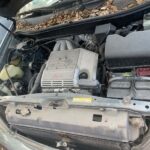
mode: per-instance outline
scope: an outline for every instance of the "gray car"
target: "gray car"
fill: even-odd
[[[149,40],[150,36],[150,4],[149,0],[58,0],[54,1],[50,0],[2,0],[0,3],[0,33],[0,147],[4,149],[13,150],[52,150],[56,149],[69,150],[149,150],[150,144],[150,44]]]

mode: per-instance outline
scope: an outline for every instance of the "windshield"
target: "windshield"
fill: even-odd
[[[33,1],[29,3],[22,8],[19,12],[20,13],[21,13],[35,9],[39,8],[46,7],[50,6],[60,1],[61,0],[31,0]]]

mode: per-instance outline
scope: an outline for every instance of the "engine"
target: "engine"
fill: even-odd
[[[111,24],[108,24],[97,26],[93,34],[83,34],[59,38],[50,40],[50,39],[43,40],[25,39],[18,43],[14,49],[10,49],[10,52],[7,57],[7,61],[0,73],[0,95],[23,95],[35,93],[75,93],[95,95],[97,96],[121,99],[128,96],[132,99],[142,99],[149,100],[150,94],[149,95],[150,87],[150,51],[149,49],[150,45],[149,41],[150,34],[149,30],[141,31],[143,30],[130,31],[132,29],[130,24],[130,30],[126,30],[129,28],[117,29]],[[133,27],[135,30],[135,25]]]
[[[78,35],[73,41],[72,37],[69,37],[61,39],[57,39],[53,42],[45,46],[45,44],[37,44],[35,40],[30,39],[26,39],[18,44],[15,49],[11,50],[8,56],[8,61],[2,70],[0,74],[1,84],[0,83],[1,89],[1,95],[22,95],[32,93],[41,93],[41,92],[45,93],[66,92],[72,91],[73,92],[91,94],[93,90],[98,89],[100,94],[100,84],[97,79],[98,57],[98,53],[91,50],[86,49],[86,47],[79,44],[81,42],[83,44],[87,44],[90,48],[94,49],[93,41],[89,41],[85,35]]]

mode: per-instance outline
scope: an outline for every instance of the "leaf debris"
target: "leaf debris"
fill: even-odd
[[[56,14],[51,18],[39,24],[34,25],[26,22],[17,21],[17,25],[16,30],[32,31],[36,31],[48,28],[56,25],[69,23],[79,21],[88,18],[99,16],[105,16],[110,14],[114,14],[114,13],[122,11],[123,10],[118,8],[118,7],[113,4],[113,0],[107,0],[107,2],[102,6],[98,8],[89,9],[85,9],[81,11],[82,10],[77,10],[67,11],[67,10],[60,13]],[[135,0],[135,1],[131,3],[126,7],[122,9],[124,10],[126,10],[141,4],[144,3],[144,0]]]

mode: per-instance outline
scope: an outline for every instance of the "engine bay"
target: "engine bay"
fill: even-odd
[[[14,102],[8,104],[5,111],[6,119],[11,129],[33,139],[46,142],[54,147],[67,150],[80,149],[83,145],[87,145],[100,149],[102,148],[110,150],[131,150],[132,147],[140,143],[149,130],[149,118],[147,114],[149,110],[150,92],[150,44],[149,40],[150,34],[150,30],[143,27],[143,22],[138,21],[119,28],[110,23],[96,26],[94,32],[90,34],[78,34],[55,38],[43,38],[39,39],[29,38],[23,38],[18,40],[16,46],[10,49],[7,55],[7,61],[0,73],[0,95],[6,97],[6,101]],[[101,108],[102,104],[106,107]],[[142,115],[145,109],[146,113]],[[54,139],[51,141],[48,139]]]
[[[2,96],[18,95],[22,95],[34,93],[69,93],[67,92],[82,94],[89,94],[95,96],[99,96],[113,98],[123,98],[129,96],[133,99],[142,99],[149,100],[150,66],[149,56],[150,58],[149,44],[150,30],[142,30],[141,24],[134,24],[122,29],[118,29],[111,24],[96,26],[94,34],[86,34],[74,35],[50,40],[48,39],[41,39],[37,40],[31,39],[24,39],[17,44],[16,48],[10,50],[7,61],[0,73],[1,84],[0,85],[0,92]]]
[[[31,93],[52,92],[50,93],[65,92],[77,92],[84,91],[91,92],[91,90],[95,88],[97,89],[100,85],[99,81],[97,80],[98,54],[94,52],[81,47],[80,46],[80,41],[84,45],[92,44],[93,49],[95,45],[94,45],[93,41],[88,41],[85,35],[80,35],[75,37],[68,37],[54,41],[49,41],[43,44],[39,45],[35,45],[34,41],[30,39],[26,41],[26,40],[22,42],[17,45],[16,49],[11,50],[8,59],[8,64],[4,66],[0,74],[0,78],[2,82],[1,87],[1,93],[4,95],[22,95]],[[87,38],[91,38],[91,35],[87,35]],[[88,60],[91,62],[87,65]],[[76,38],[74,42],[72,41]],[[53,48],[51,51],[51,46]],[[83,38],[83,40],[79,37]]]

